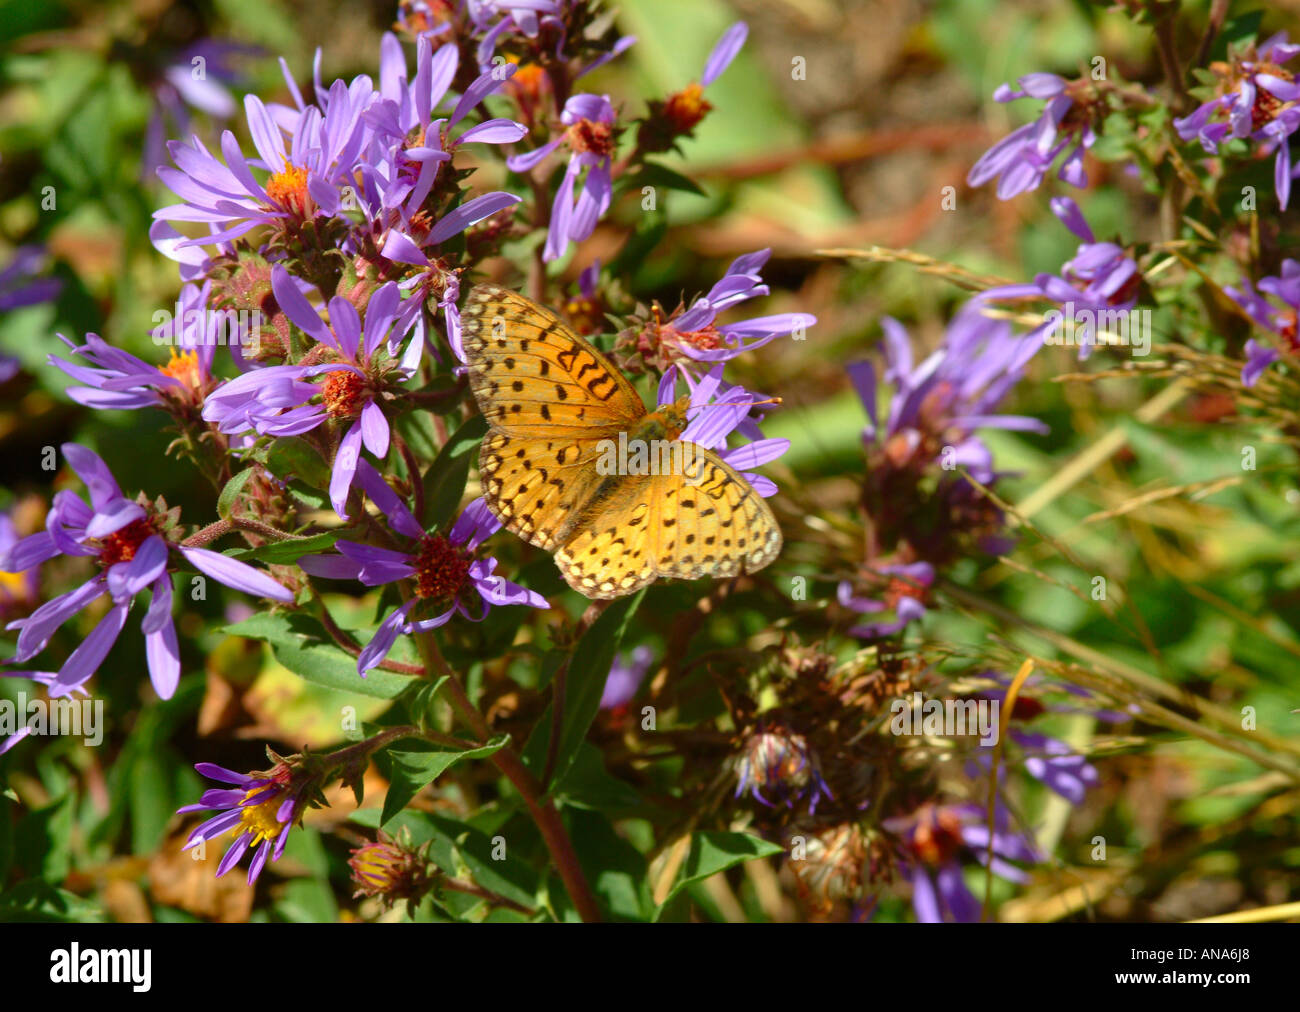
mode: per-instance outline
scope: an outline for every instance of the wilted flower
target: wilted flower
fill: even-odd
[[[589,237],[599,219],[609,207],[612,197],[611,168],[617,133],[615,112],[608,96],[580,93],[569,98],[560,117],[567,130],[535,150],[508,158],[507,165],[513,171],[526,174],[564,143],[569,144],[571,155],[567,169],[553,201],[544,255],[546,262],[563,256],[571,241],[582,241]],[[586,171],[582,191],[575,197],[579,178]]]
[[[428,844],[418,850],[402,839],[396,839],[381,831],[377,840],[351,850],[348,862],[353,883],[357,888],[353,898],[371,897],[380,899],[387,909],[400,900],[417,900],[427,892],[434,878],[430,875],[428,858],[420,851],[427,850]]]
[[[737,785],[735,796],[748,792],[752,797],[768,807],[779,805],[794,807],[797,803],[808,802],[808,813],[814,815],[819,799],[833,797],[823,777],[816,755],[809,747],[805,736],[778,725],[762,726],[746,738],[736,763]]]
[[[860,613],[894,612],[894,620],[856,626],[848,630],[848,635],[866,639],[882,638],[899,632],[908,624],[923,617],[926,613],[925,599],[935,575],[933,566],[926,562],[872,567],[867,578],[878,578],[886,585],[879,596],[868,596],[855,593],[853,581],[841,581],[836,592],[840,604]]]
[[[649,111],[639,130],[637,141],[639,149],[646,154],[670,150],[679,137],[689,135],[713,107],[703,98],[703,91],[725,71],[743,46],[748,34],[746,22],[737,22],[727,29],[709,54],[699,82],[693,82],[663,101],[649,102]]]

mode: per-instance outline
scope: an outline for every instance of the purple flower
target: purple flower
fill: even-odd
[[[41,246],[33,244],[17,248],[10,263],[0,273],[0,313],[53,300],[57,297],[62,288],[62,283],[59,279],[37,277],[44,271],[48,255]]]
[[[924,601],[935,575],[933,566],[926,562],[878,566],[871,569],[869,576],[885,585],[879,597],[861,595],[855,592],[855,582],[847,580],[841,581],[837,590],[837,596],[840,604],[856,612],[873,614],[891,610],[896,617],[891,621],[879,622],[856,626],[848,630],[848,635],[866,639],[883,638],[898,633],[911,622],[921,619],[927,611]]]
[[[164,366],[152,365],[123,350],[112,347],[96,334],[86,334],[86,344],[78,346],[62,335],[57,335],[80,360],[69,361],[50,354],[46,360],[82,385],[69,387],[66,394],[77,403],[101,410],[125,410],[168,405],[174,398],[199,405],[212,381],[212,366],[217,342],[241,345],[249,337],[238,330],[227,333],[224,314],[207,311],[208,283],[201,288],[193,284],[184,285],[177,303],[178,315],[172,326],[155,330],[154,339],[157,344],[171,343],[170,359]],[[220,324],[221,334],[216,334],[214,324]]]
[[[1300,348],[1300,343],[1297,339],[1297,316],[1300,311],[1300,261],[1285,259],[1279,276],[1263,278],[1258,284],[1258,292],[1248,278],[1243,280],[1240,288],[1225,287],[1224,291],[1235,301],[1258,327],[1279,339],[1286,353],[1295,354]],[[1247,387],[1254,386],[1266,368],[1281,357],[1282,351],[1251,339],[1246,345],[1247,360],[1241,372],[1241,383]],[[1264,298],[1260,292],[1270,295],[1282,305],[1278,306]]]
[[[387,519],[393,531],[412,542],[409,550],[402,551],[343,540],[336,542],[339,555],[308,555],[298,561],[302,569],[315,576],[334,579],[356,579],[368,586],[381,586],[401,580],[411,580],[415,591],[411,598],[387,617],[358,657],[358,671],[363,676],[385,658],[399,635],[428,631],[443,625],[459,614],[474,622],[482,621],[493,606],[525,604],[537,608],[550,607],[545,598],[494,573],[498,562],[493,558],[475,558],[474,551],[502,526],[480,497],[467,507],[447,535],[426,532],[410,510],[371,465],[363,460],[357,464],[356,477],[362,488]]]
[[[62,453],[90,491],[90,506],[70,491],[57,492],[46,520],[46,530],[15,542],[0,558],[0,570],[19,573],[59,556],[95,558],[102,571],[80,587],[48,601],[29,616],[9,623],[6,628],[20,630],[15,655],[4,663],[22,663],[42,651],[60,625],[107,593],[111,600],[110,609],[49,682],[50,696],[65,696],[91,678],[120,634],[136,593],[149,588],[152,601],[141,622],[151,680],[161,698],[170,698],[180,676],[180,657],[171,613],[172,585],[168,564],[172,550],[200,572],[234,589],[288,603],[294,595],[263,572],[216,552],[169,541],[168,518],[124,497],[107,466],[95,453],[76,444],[63,444]]]
[[[664,373],[658,389],[658,404],[662,407],[676,402],[675,391],[679,375],[690,391],[687,412],[689,422],[679,439],[716,452],[721,459],[739,472],[759,494],[766,498],[777,494],[777,485],[753,470],[781,457],[792,445],[788,439],[763,437],[753,413],[759,404],[770,399],[722,381],[723,366],[719,364],[698,381],[674,366]],[[752,441],[730,449],[726,443],[731,433],[738,433]]]
[[[398,363],[403,335],[397,324],[401,299],[397,283],[389,282],[376,291],[367,305],[364,327],[354,305],[339,295],[329,300],[329,324],[322,319],[284,268],[277,264],[272,268],[272,288],[279,306],[293,323],[318,344],[319,353],[306,356],[317,364],[284,365],[252,370],[218,387],[207,398],[202,415],[225,433],[242,433],[250,428],[263,435],[282,436],[299,434],[316,428],[328,418],[355,419],[341,439],[334,461],[329,491],[331,502],[339,516],[347,518],[346,505],[362,444],[381,461],[388,453],[391,428],[378,400],[390,382],[390,373],[405,378],[417,369],[422,345],[413,341]],[[319,376],[326,377],[320,385],[308,381]]]
[[[1219,78],[1216,96],[1201,105],[1187,117],[1174,120],[1174,125],[1183,140],[1197,139],[1208,153],[1217,153],[1220,144],[1230,139],[1251,139],[1266,153],[1275,149],[1275,185],[1280,207],[1286,210],[1293,176],[1288,138],[1300,127],[1300,86],[1282,66],[1300,52],[1300,46],[1289,43],[1286,32],[1279,32],[1256,49],[1253,45],[1243,54],[1235,54],[1230,62],[1212,64],[1210,68]]]
[[[155,107],[146,132],[144,166],[145,173],[151,173],[165,160],[164,142],[167,134],[187,133],[190,129],[190,106],[220,121],[229,120],[235,113],[238,106],[226,85],[236,83],[237,75],[230,62],[230,57],[258,51],[252,47],[204,39],[170,56],[170,61],[152,86]]]
[[[1092,101],[1081,96],[1077,87],[1065,79],[1050,73],[1033,73],[1018,79],[1019,91],[1004,83],[994,93],[995,100],[1004,103],[1027,97],[1048,100],[1039,119],[1016,130],[990,148],[969,171],[967,183],[976,188],[998,177],[997,197],[1004,200],[1037,188],[1058,157],[1069,149],[1058,173],[1059,179],[1078,187],[1086,186],[1087,178],[1082,167],[1083,153],[1095,143],[1097,135],[1093,125]]]
[[[155,211],[154,217],[168,222],[199,222],[214,229],[211,234],[178,243],[181,248],[237,238],[259,226],[309,220],[320,214],[332,216],[340,212],[342,187],[352,185],[356,159],[368,136],[361,116],[375,95],[367,79],[361,79],[351,88],[342,81],[335,81],[328,94],[328,112],[309,105],[296,115],[275,117],[255,94],[244,97],[249,130],[260,160],[246,159],[231,131],[222,132],[221,149],[225,164],[212,155],[196,136],[189,145],[173,141],[167,145],[176,167],[159,167],[158,177],[184,202]],[[250,168],[264,168],[271,173],[265,184],[259,183]],[[288,147],[280,121],[290,118]]]
[[[682,313],[658,325],[659,345],[666,359],[670,361],[681,359],[704,362],[722,362],[764,345],[775,338],[793,333],[802,337],[805,331],[816,323],[816,317],[805,313],[790,313],[758,317],[736,323],[717,325],[715,321],[722,312],[747,300],[770,294],[759,272],[770,256],[770,248],[739,257],[731,263],[722,277],[707,294],[698,298]]]
[[[625,706],[634,698],[644,677],[651,665],[654,655],[649,646],[642,644],[634,649],[630,655],[624,654],[617,655],[607,677],[600,703],[600,709],[609,710]]]
[[[257,880],[268,860],[278,860],[283,852],[294,821],[300,821],[304,807],[301,786],[295,783],[293,771],[282,761],[268,774],[253,776],[234,772],[212,763],[197,763],[195,769],[209,779],[234,786],[230,788],[216,788],[205,791],[199,802],[178,809],[178,814],[202,811],[216,811],[220,813],[204,822],[191,833],[182,849],[189,850],[227,833],[236,833],[235,837],[218,866],[217,877],[223,876],[233,868],[250,848],[255,848],[249,868],[247,882],[251,885]]]
[[[39,570],[34,567],[26,567],[13,572],[4,568],[0,561],[0,616],[11,615],[24,610],[36,601],[39,591]],[[10,511],[0,512],[0,560],[8,560],[11,550],[21,541]]]
[[[997,406],[1023,374],[1024,368],[1042,344],[1042,333],[1017,337],[1008,322],[985,316],[980,300],[971,300],[951,322],[940,347],[917,366],[913,364],[910,341],[904,328],[892,318],[884,318],[885,380],[895,388],[884,427],[878,427],[876,368],[868,361],[853,362],[846,368],[869,416],[863,439],[882,446],[897,465],[918,454],[926,455],[928,464],[942,452],[944,467],[964,466],[983,485],[993,479],[991,451],[973,432],[983,427],[1045,433],[1048,429],[1039,419],[994,413]]]
[[[487,119],[451,135],[464,118],[491,94],[499,89],[518,69],[511,63],[482,74],[465,89],[447,118],[432,118],[446,97],[458,70],[459,54],[455,44],[449,42],[434,52],[428,37],[423,35],[417,42],[417,71],[413,80],[408,80],[404,53],[398,38],[387,32],[381,43],[380,92],[363,117],[373,133],[359,169],[363,184],[359,195],[374,218],[394,209],[400,211],[402,223],[410,222],[432,189],[441,165],[450,159],[457,146],[468,143],[509,144],[522,140],[528,130],[523,124],[507,119]]]
[[[1050,342],[1069,316],[1072,325],[1081,321],[1085,327],[1075,335],[1079,345],[1081,358],[1086,358],[1093,343],[1097,342],[1106,320],[1119,320],[1137,305],[1136,294],[1142,279],[1136,263],[1124,248],[1109,242],[1098,242],[1075,201],[1068,197],[1056,197],[1049,202],[1053,212],[1075,235],[1084,240],[1074,258],[1063,264],[1060,276],[1040,272],[1030,284],[1009,285],[988,289],[976,298],[978,302],[1028,298],[1041,298],[1057,303],[1064,312],[1048,314],[1048,321],[1033,333]]]
[[[938,805],[926,804],[909,816],[884,819],[884,827],[899,837],[899,856],[912,886],[912,904],[918,921],[927,923],[954,922],[978,922],[982,906],[965,884],[959,858],[968,855],[1004,879],[1020,883],[1028,881],[1028,875],[1010,861],[1039,863],[1042,859],[1028,838],[1007,830],[1007,814],[1004,806],[996,805],[992,841],[993,861],[989,861],[990,835],[986,812],[974,804]]]
[[[724,72],[743,46],[748,34],[748,26],[743,22],[737,22],[726,30],[708,56],[699,82],[694,82],[670,96],[663,102],[653,101],[638,133],[638,147],[644,154],[671,150],[678,138],[689,135],[711,110],[713,106],[703,98],[703,91]]]
[[[615,113],[608,96],[579,93],[569,98],[560,117],[568,129],[546,144],[525,154],[509,157],[506,164],[514,172],[527,173],[564,143],[568,142],[572,153],[565,174],[554,199],[544,254],[545,261],[555,260],[564,254],[570,241],[582,241],[590,236],[597,222],[609,207],[612,197],[611,167],[615,144]],[[574,193],[585,170],[585,181],[575,201]]]

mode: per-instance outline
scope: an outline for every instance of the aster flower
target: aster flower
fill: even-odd
[[[415,594],[385,619],[358,657],[358,672],[363,676],[385,658],[399,635],[428,631],[442,626],[458,614],[476,623],[486,617],[492,606],[521,605],[548,609],[547,599],[496,574],[497,561],[493,558],[476,558],[475,551],[502,526],[480,498],[468,505],[448,534],[426,532],[411,511],[368,462],[360,461],[355,472],[360,485],[386,518],[394,533],[410,541],[409,549],[402,551],[344,540],[335,543],[339,555],[307,555],[298,564],[313,576],[336,579],[355,579],[368,586],[381,586],[401,580],[412,580]]]
[[[660,407],[675,403],[676,382],[680,378],[689,389],[687,415],[689,422],[679,439],[715,452],[725,462],[738,471],[759,494],[766,498],[776,494],[777,486],[769,479],[753,470],[782,456],[791,446],[789,439],[763,437],[755,413],[762,409],[758,405],[771,403],[772,399],[725,382],[721,379],[723,367],[719,364],[698,381],[685,372],[671,366],[663,375],[658,390],[657,400]],[[751,441],[736,447],[728,447],[728,439],[735,432]]]
[[[963,855],[970,856],[1002,878],[1019,883],[1028,882],[1028,875],[1011,861],[1036,863],[1043,860],[1028,839],[1007,829],[1007,811],[999,804],[995,810],[991,865],[989,860],[990,836],[986,813],[974,804],[935,805],[927,804],[908,816],[885,819],[883,825],[898,837],[898,855],[912,886],[912,904],[918,921],[927,923],[954,922],[978,922],[982,906],[965,884],[960,859]]]
[[[1102,109],[1095,91],[1084,81],[1071,82],[1051,73],[1033,73],[1017,79],[1018,90],[1005,83],[994,92],[994,100],[1004,103],[1028,97],[1047,101],[1039,119],[1016,130],[995,144],[977,161],[968,174],[967,184],[976,188],[998,177],[997,197],[1005,200],[1038,187],[1059,156],[1066,155],[1058,171],[1059,179],[1078,187],[1085,187],[1088,179],[1082,167],[1083,153],[1093,146],[1097,137],[1094,125]]]
[[[638,132],[638,148],[643,152],[650,153],[670,150],[679,137],[690,135],[713,107],[703,97],[703,90],[714,82],[729,66],[745,43],[749,29],[744,21],[732,25],[725,31],[709,54],[699,81],[691,83],[662,102],[656,101],[649,103],[649,111]]]
[[[1079,246],[1075,257],[1063,265],[1059,276],[1040,272],[1031,284],[1001,286],[986,290],[976,301],[999,301],[1029,298],[1045,299],[1057,303],[1066,315],[1085,314],[1093,320],[1104,320],[1132,310],[1137,304],[1136,295],[1142,279],[1136,263],[1125,249],[1114,243],[1097,241],[1075,201],[1067,197],[1055,197],[1050,202],[1051,208],[1060,221],[1084,242]],[[1092,345],[1101,338],[1089,330],[1079,338],[1080,358],[1086,358]],[[1050,340],[1063,322],[1063,318],[1049,319],[1035,334],[1041,332],[1045,340]]]
[[[182,849],[189,850],[228,833],[235,833],[234,839],[217,867],[217,878],[227,874],[251,848],[254,852],[249,867],[247,882],[251,885],[257,880],[268,861],[278,860],[283,853],[293,824],[300,823],[306,807],[304,785],[287,763],[281,761],[265,774],[241,774],[212,763],[197,763],[194,768],[202,775],[232,787],[208,789],[198,802],[178,809],[178,814],[205,811],[215,811],[221,813],[206,820],[191,833]]]
[[[403,221],[410,221],[431,191],[442,163],[449,161],[456,148],[467,143],[510,144],[521,140],[528,131],[524,125],[505,118],[489,119],[452,134],[458,124],[488,96],[500,89],[515,71],[513,64],[480,74],[459,97],[447,118],[432,119],[445,99],[458,70],[459,54],[455,44],[449,42],[433,52],[427,35],[417,41],[417,71],[414,79],[407,81],[405,57],[398,39],[389,32],[382,39],[379,96],[366,110],[364,119],[373,132],[368,148],[369,155],[358,168],[363,182],[361,197],[368,202],[373,217],[392,210],[399,210]]]
[[[66,392],[76,402],[96,409],[127,410],[148,407],[167,407],[178,402],[198,406],[213,383],[212,366],[218,341],[238,347],[251,338],[237,329],[228,332],[226,324],[237,325],[236,315],[207,311],[209,282],[201,287],[193,284],[184,285],[177,303],[178,316],[171,323],[154,331],[155,344],[172,343],[168,362],[162,366],[150,364],[125,351],[111,346],[96,334],[86,334],[86,344],[78,346],[63,335],[58,335],[76,358],[70,361],[51,354],[46,360],[82,385],[69,387]]]
[[[837,597],[841,605],[859,613],[874,614],[887,611],[894,612],[894,619],[855,626],[848,630],[848,635],[866,639],[883,638],[901,632],[910,622],[920,620],[926,613],[925,598],[935,578],[934,567],[928,562],[872,566],[868,574],[870,581],[884,583],[885,587],[880,597],[865,596],[856,592],[854,581],[842,580],[837,589]]]
[[[157,175],[183,202],[154,211],[154,218],[170,222],[198,222],[215,230],[208,235],[182,241],[179,247],[208,245],[238,237],[258,227],[300,224],[319,215],[335,216],[341,208],[341,187],[352,184],[356,159],[366,138],[362,114],[375,96],[367,80],[350,89],[341,79],[329,89],[327,114],[314,106],[305,107],[292,125],[287,148],[281,124],[255,94],[245,96],[245,114],[259,160],[245,158],[231,130],[223,131],[221,142],[222,163],[194,136],[189,144],[170,142],[167,146],[176,167],[160,166]],[[271,173],[264,186],[252,175],[251,167],[264,168]]]
[[[51,697],[65,696],[89,679],[96,671],[121,632],[136,593],[149,588],[152,601],[141,622],[151,680],[161,698],[170,698],[180,676],[180,658],[171,610],[172,584],[168,566],[172,551],[202,573],[233,589],[287,603],[294,595],[265,573],[220,553],[177,543],[174,536],[179,511],[169,511],[160,499],[156,504],[126,499],[107,466],[94,452],[75,444],[63,444],[64,457],[86,485],[92,498],[90,506],[70,491],[57,492],[46,520],[46,530],[14,542],[0,559],[0,571],[23,572],[61,555],[95,559],[101,571],[80,587],[48,601],[29,616],[10,622],[6,628],[19,631],[16,654],[5,663],[23,663],[43,650],[58,627],[105,594],[112,601],[108,612],[48,683]]]
[[[597,222],[609,207],[612,197],[612,156],[615,150],[616,116],[608,96],[579,93],[569,98],[560,117],[567,130],[535,150],[508,158],[507,165],[514,172],[527,173],[566,142],[571,148],[571,156],[565,174],[554,198],[544,253],[545,261],[557,259],[564,254],[570,241],[582,241],[590,236]],[[574,193],[585,171],[585,177],[581,192],[575,199]]]
[[[717,317],[726,310],[750,299],[769,294],[769,287],[762,281],[760,270],[770,257],[771,249],[763,249],[737,258],[728,267],[723,276],[706,295],[696,298],[686,310],[656,323],[652,339],[665,361],[725,362],[745,352],[761,347],[778,337],[795,333],[802,334],[816,323],[816,316],[804,313],[789,313],[764,316],[728,324],[716,325]]]
[[[1245,52],[1234,54],[1228,63],[1216,62],[1209,69],[1218,79],[1215,96],[1202,104],[1188,116],[1173,122],[1183,140],[1197,139],[1207,153],[1216,153],[1220,145],[1231,139],[1250,139],[1264,154],[1275,150],[1274,180],[1280,207],[1287,209],[1293,173],[1288,139],[1300,126],[1300,85],[1295,82],[1293,74],[1281,66],[1300,54],[1300,45],[1290,44],[1286,32],[1279,32],[1257,47],[1252,44]]]
[[[37,244],[29,244],[16,249],[9,264],[0,271],[0,313],[53,300],[57,297],[62,288],[62,281],[56,278],[44,278],[39,276],[45,269],[49,254]]]
[[[318,344],[300,365],[275,366],[251,371],[218,387],[206,398],[202,417],[217,424],[222,433],[240,433],[252,429],[263,435],[284,436],[311,431],[329,418],[354,421],[341,439],[333,465],[329,494],[336,512],[346,519],[346,502],[362,445],[381,460],[389,453],[390,426],[380,403],[389,387],[412,374],[418,365],[421,346],[413,341],[406,355],[397,361],[403,335],[397,326],[401,296],[397,284],[391,281],[375,291],[367,305],[364,328],[354,305],[339,295],[329,300],[329,323],[324,322],[280,264],[272,268],[272,287],[278,304],[290,320]],[[323,384],[308,382],[324,375]]]
[[[1281,348],[1251,339],[1246,344],[1246,362],[1241,371],[1241,383],[1247,387],[1254,386],[1264,371],[1284,354],[1295,355],[1300,349],[1300,341],[1297,337],[1297,316],[1300,311],[1300,262],[1287,258],[1283,261],[1280,276],[1263,278],[1255,288],[1249,279],[1243,279],[1240,288],[1226,287],[1225,291],[1260,329],[1274,336]],[[1276,303],[1264,298],[1261,292],[1274,298]]]
[[[888,317],[881,322],[884,329],[885,380],[895,388],[883,428],[878,426],[876,368],[868,361],[853,362],[846,368],[870,419],[863,438],[870,445],[879,446],[897,467],[913,459],[928,465],[938,460],[945,447],[952,448],[945,463],[966,468],[984,485],[993,479],[991,451],[973,432],[983,427],[1045,433],[1047,428],[1038,418],[998,414],[993,411],[1023,374],[1025,366],[1042,345],[1042,333],[1017,337],[1007,321],[986,317],[978,300],[972,300],[951,322],[941,347],[919,364],[914,366],[908,334],[898,322]]]
[[[600,702],[600,710],[611,710],[626,706],[635,696],[655,656],[649,646],[643,644],[636,647],[630,654],[622,653],[617,655],[608,675]]]
[[[809,814],[814,814],[819,800],[833,796],[822,775],[818,759],[803,736],[779,725],[761,726],[747,737],[736,763],[737,786],[734,797],[747,793],[767,807],[785,806],[790,807],[807,802]]]

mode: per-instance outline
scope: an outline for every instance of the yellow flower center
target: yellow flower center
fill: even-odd
[[[268,799],[258,804],[248,805],[241,810],[240,824],[232,830],[237,836],[245,830],[254,836],[249,846],[254,846],[265,840],[274,840],[287,828],[285,824],[277,821],[276,814],[284,800],[279,790],[270,791]],[[245,800],[268,793],[268,788],[260,786],[251,789],[245,793]]]
[[[266,185],[266,191],[270,199],[281,208],[305,216],[307,211],[313,204],[307,190],[308,172],[306,168],[286,164],[285,169],[272,175]]]
[[[176,349],[172,347],[168,363],[160,367],[160,372],[189,386],[196,388],[199,384],[199,365],[197,351],[189,350],[178,353]]]

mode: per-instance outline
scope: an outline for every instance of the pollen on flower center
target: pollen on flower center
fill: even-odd
[[[573,150],[578,153],[589,153],[602,158],[611,157],[614,149],[613,130],[612,124],[594,121],[587,119],[581,119],[568,129],[568,139]]]
[[[184,351],[179,353],[172,347],[169,360],[166,364],[160,367],[159,371],[165,375],[178,380],[189,387],[197,387],[199,383],[199,366],[197,352],[193,350]]]
[[[451,545],[444,535],[424,537],[414,564],[417,595],[421,598],[438,600],[454,598],[467,581],[471,562],[467,553]]]
[[[147,517],[133,522],[101,539],[100,544],[100,563],[105,568],[133,559],[141,544],[148,538],[156,533],[152,523]]]
[[[265,187],[268,197],[281,208],[304,215],[312,202],[307,190],[308,172],[306,168],[286,164],[285,169],[271,176]]]
[[[322,386],[322,401],[330,416],[335,418],[352,417],[358,410],[365,383],[361,376],[349,369],[328,372]]]
[[[273,788],[266,800],[242,807],[238,827],[239,832],[248,831],[253,837],[250,845],[254,845],[264,840],[275,839],[287,828],[287,824],[278,821],[276,815],[283,802],[282,790]],[[246,792],[244,800],[269,794],[266,786],[257,786]]]
[[[702,120],[713,107],[703,96],[703,89],[700,83],[693,82],[680,91],[670,96],[664,106],[664,117],[677,133],[688,133]]]

